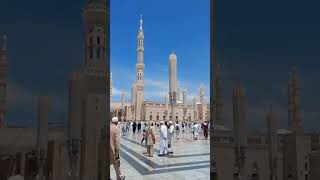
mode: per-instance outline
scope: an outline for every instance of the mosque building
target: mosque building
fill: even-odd
[[[140,16],[140,23],[138,35],[138,41],[136,71],[136,82],[133,83],[131,91],[131,101],[125,101],[124,93],[122,93],[120,101],[111,101],[110,107],[111,111],[111,116],[115,116],[122,120],[127,121],[167,121],[171,120],[176,121],[187,121],[191,122],[196,121],[209,121],[210,107],[205,100],[204,91],[204,84],[200,83],[199,96],[197,102],[194,96],[191,104],[188,104],[187,95],[187,90],[183,89],[181,94],[181,89],[178,85],[177,76],[177,67],[178,63],[176,54],[172,51],[169,55],[168,70],[169,68],[169,92],[163,97],[163,101],[147,100],[144,99],[144,87],[149,85],[144,83],[144,70],[145,66],[144,61],[144,37],[142,16]],[[112,92],[112,83],[110,83],[110,89]],[[111,76],[110,82],[112,82],[112,78]]]
[[[213,160],[211,172],[214,179],[222,180],[226,179],[273,180],[315,180],[320,178],[319,170],[320,150],[320,138],[319,133],[310,133],[304,132],[300,99],[297,70],[293,68],[289,75],[288,86],[288,129],[277,129],[277,119],[271,104],[267,111],[265,121],[266,131],[261,131],[254,133],[248,133],[246,118],[247,120],[246,94],[245,89],[240,86],[233,89],[233,128],[226,127],[223,111],[222,82],[220,71],[220,65],[217,65],[216,71],[215,110],[215,114],[213,120],[213,135],[211,135],[213,143],[212,151]]]
[[[69,80],[69,101],[67,126],[56,126],[48,124],[48,117],[50,110],[50,97],[41,95],[38,99],[37,115],[37,127],[19,127],[6,124],[7,100],[8,72],[10,61],[7,44],[11,35],[2,35],[0,48],[0,180],[5,180],[14,175],[18,174],[26,179],[69,180],[100,180],[108,177],[107,166],[107,149],[108,129],[105,125],[105,114],[112,96],[107,95],[106,91],[113,86],[107,87],[107,80],[112,79],[105,68],[107,56],[108,37],[110,12],[104,0],[88,0],[82,12],[85,26],[85,69],[73,72]],[[120,102],[112,101],[111,108],[113,114],[125,120],[151,120],[156,121],[172,119],[172,114],[176,116],[174,120],[213,120],[213,130],[209,140],[213,143],[211,155],[213,159],[210,178],[218,180],[237,180],[241,179],[256,180],[320,180],[320,133],[309,133],[304,131],[297,70],[293,69],[290,73],[288,84],[288,129],[278,129],[276,125],[277,119],[271,105],[265,117],[267,132],[249,133],[247,129],[247,123],[246,92],[244,87],[236,87],[233,92],[233,129],[225,126],[221,68],[217,66],[215,81],[217,86],[215,96],[215,104],[213,117],[209,117],[209,107],[204,100],[204,86],[200,85],[199,100],[193,99],[191,104],[187,103],[187,91],[183,89],[182,96],[177,83],[177,57],[173,51],[169,56],[169,92],[164,98],[164,102],[150,101],[144,99],[144,82],[143,45],[144,37],[141,17],[138,39],[138,61],[136,65],[136,82],[132,85],[131,102],[125,101],[126,94],[124,92]]]

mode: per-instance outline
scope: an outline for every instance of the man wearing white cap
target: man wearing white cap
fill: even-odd
[[[113,117],[110,126],[110,161],[113,166],[114,166],[117,178],[117,180],[124,180],[125,178],[125,176],[121,176],[120,165],[120,155],[119,157],[120,151],[120,130],[118,126],[117,127],[118,122],[118,118],[117,117]]]
[[[169,121],[168,137],[168,153],[172,153],[171,154],[173,153],[172,148],[172,142],[171,144],[174,130],[174,126],[172,121]]]
[[[160,123],[160,144],[159,142],[160,146],[160,151],[158,156],[162,157],[166,155],[164,154],[167,154],[167,126],[163,124],[165,123],[162,120]]]

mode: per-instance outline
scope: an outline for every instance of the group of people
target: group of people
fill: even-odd
[[[122,136],[124,136],[130,131],[132,131],[134,133],[138,133],[142,131],[146,131],[145,130],[147,126],[147,123],[145,122],[137,122],[133,121],[135,122],[125,122],[119,123],[118,127],[119,126],[120,127],[122,134]]]
[[[198,140],[202,134],[205,139],[209,139],[208,138],[210,123],[207,121],[201,123],[195,122],[180,122],[176,121],[174,124],[172,121],[160,121],[160,123],[156,123],[152,121],[148,122],[126,122],[118,123],[118,118],[114,117],[111,122],[110,129],[110,150],[111,164],[113,164],[117,175],[117,180],[122,180],[126,177],[121,176],[120,167],[120,159],[119,155],[120,149],[120,135],[125,136],[130,130],[134,134],[141,132],[143,132],[142,135],[141,145],[144,141],[147,148],[146,154],[150,157],[153,157],[154,153],[154,146],[156,142],[156,127],[159,132],[159,152],[158,156],[163,157],[168,155],[173,154],[172,143],[172,139],[175,138],[179,140],[182,132],[183,137],[187,131],[192,132],[193,140]]]

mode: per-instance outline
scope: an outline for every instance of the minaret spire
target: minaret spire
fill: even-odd
[[[300,82],[298,80],[297,69],[295,65],[292,69],[291,74],[291,100],[292,116],[291,129],[292,129],[296,132],[300,132],[303,130],[302,125],[301,109],[300,98],[300,91],[298,83]]]
[[[171,108],[171,120],[173,121],[178,120],[174,117],[176,117],[175,107],[177,99],[177,56],[173,53],[172,52],[169,56],[169,96]]]
[[[139,29],[137,40],[138,40],[137,55],[136,72],[136,76],[135,91],[133,92],[135,95],[135,103],[134,101],[135,107],[135,120],[141,120],[143,119],[142,112],[142,108],[144,100],[144,66],[145,68],[144,61],[144,35],[142,27],[142,14],[140,17],[140,31]]]
[[[140,30],[143,30],[143,26],[142,13],[140,16]]]

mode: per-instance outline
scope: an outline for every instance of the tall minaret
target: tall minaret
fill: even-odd
[[[272,108],[272,106],[270,106],[270,109],[268,113],[267,111],[267,134],[268,146],[269,162],[270,176],[270,180],[276,180],[277,174],[277,143],[277,132],[275,119],[274,114]]]
[[[194,119],[192,120],[196,121],[198,119],[197,116],[197,112],[196,108],[197,110],[196,105],[196,101],[195,97],[193,97],[192,102],[194,114]]]
[[[4,119],[7,109],[7,89],[8,71],[8,66],[7,47],[7,36],[8,35],[4,34],[2,36],[2,45],[0,51],[0,128],[3,127],[4,127]]]
[[[165,120],[168,120],[168,113],[169,115],[168,105],[169,101],[168,94],[166,94],[165,97]]]
[[[187,112],[187,91],[185,88],[183,91],[183,112],[184,120],[183,118],[184,122],[187,118],[187,114],[186,116]]]
[[[87,5],[82,12],[83,17],[85,26],[85,36],[86,40],[85,47],[85,62],[86,72],[91,75],[98,75],[104,76],[106,71],[106,65],[108,56],[107,45],[106,35],[107,35],[109,31],[108,24],[107,8],[106,4],[106,0],[88,0]]]
[[[204,95],[204,90],[205,88],[203,82],[201,82],[200,87],[199,95],[200,103],[201,103],[199,116],[200,120],[206,120],[207,104],[206,106]]]
[[[140,26],[138,36],[138,42],[137,55],[136,74],[136,95],[135,110],[136,120],[142,120],[142,108],[144,100],[144,66],[145,68],[144,61],[144,40],[143,25],[142,14],[140,17]]]
[[[247,137],[246,132],[246,99],[245,92],[244,88],[240,87],[238,87],[234,89],[233,94],[233,125],[234,145],[234,150],[235,154],[236,164],[238,168],[238,172],[239,176],[244,177],[245,154],[246,142]]]
[[[136,84],[134,84],[132,85],[131,94],[131,116],[132,114],[131,120],[137,120],[135,119],[136,117],[135,113],[136,111],[135,112],[136,104]]]
[[[245,145],[246,141],[246,100],[245,89],[241,87],[236,87],[233,92],[233,129],[234,133],[235,143],[240,146],[241,145]]]
[[[216,101],[216,112],[215,124],[223,126],[224,124],[223,109],[223,105],[222,88],[222,83],[220,71],[220,64],[218,64],[216,68],[216,84],[217,82],[216,95],[215,99]]]
[[[37,150],[39,154],[38,167],[39,165],[39,178],[40,180],[44,180],[44,176],[43,171],[45,167],[45,161],[43,160],[47,155],[48,135],[48,121],[49,101],[49,97],[47,96],[40,96],[38,102],[38,118],[37,137]]]
[[[200,83],[199,96],[200,102],[201,104],[205,104],[204,95],[204,86],[203,82]]]
[[[289,94],[289,99],[290,99],[289,104],[290,102],[291,106],[289,106],[289,110],[291,110],[291,118],[290,129],[294,131],[295,132],[302,132],[303,130],[302,121],[300,99],[300,88],[299,90],[297,71],[296,67],[294,67],[291,72],[291,78],[288,80],[291,80],[291,88],[289,88],[289,93],[291,92],[291,94]],[[290,118],[289,121],[290,123]]]
[[[177,79],[177,94],[176,92],[177,101],[181,102],[181,94],[180,83]]]
[[[122,91],[121,96],[121,107],[120,112],[121,110],[121,116],[120,117],[122,121],[123,121],[123,120],[125,117],[125,96],[128,94],[126,92]]]
[[[174,121],[176,120],[175,105],[176,105],[177,95],[177,57],[173,51],[172,51],[170,55],[169,56],[169,96],[171,107],[171,120]]]
[[[86,4],[82,12],[84,28],[85,44],[84,42],[85,52],[84,62],[85,66],[85,71],[77,74],[78,77],[72,79],[72,87],[70,91],[70,108],[73,114],[72,121],[72,126],[68,126],[71,132],[75,131],[73,137],[69,138],[70,145],[78,148],[78,160],[74,160],[74,170],[72,176],[82,180],[89,179],[98,179],[98,177],[103,177],[106,172],[103,164],[106,162],[104,150],[107,149],[108,145],[107,141],[102,141],[105,124],[105,120],[109,120],[109,117],[105,117],[106,113],[105,113],[110,107],[107,106],[109,102],[109,96],[106,92],[109,87],[107,84],[110,79],[109,69],[107,68],[109,63],[109,24],[110,20],[109,9],[109,0],[87,0]],[[107,146],[105,149],[100,149],[99,146],[100,142]]]

